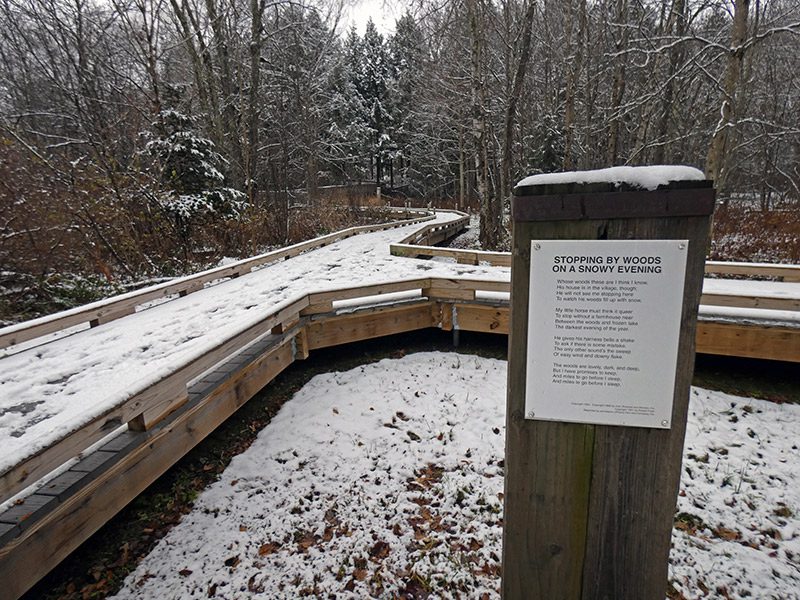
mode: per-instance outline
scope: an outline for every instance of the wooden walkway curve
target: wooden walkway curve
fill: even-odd
[[[48,347],[84,339],[101,329],[136,336],[133,315],[148,316],[142,307],[171,295],[175,307],[205,308],[187,297],[220,280],[235,278],[237,299],[245,289],[257,296],[258,286],[246,287],[249,271],[303,254],[311,263],[325,262],[317,250],[328,246],[325,259],[339,251],[335,246],[357,234],[403,228],[385,235],[402,237],[400,244],[392,244],[391,254],[447,257],[456,263],[405,262],[402,272],[391,272],[385,259],[366,255],[363,263],[380,265],[373,281],[358,286],[336,285],[285,278],[287,287],[306,285],[300,293],[278,296],[256,317],[211,335],[201,353],[182,352],[171,358],[167,369],[153,363],[153,377],[138,381],[136,390],[97,410],[77,417],[41,444],[33,444],[14,461],[0,469],[0,533],[0,577],[10,598],[18,597],[284,369],[319,348],[432,327],[445,330],[507,333],[509,329],[509,292],[507,255],[431,248],[466,228],[468,217],[459,213],[414,215],[415,219],[377,227],[348,230],[218,269],[0,331],[0,346],[10,346],[0,357],[0,366],[25,364]],[[710,284],[707,300],[719,304],[706,310],[698,335],[698,351],[800,361],[799,295],[767,282],[736,298],[733,286]],[[796,266],[767,275],[800,279]],[[271,275],[266,281],[282,287],[284,280]],[[13,400],[0,398],[0,415]],[[250,302],[245,302],[233,312],[250,309]],[[347,281],[346,274],[335,281]]]

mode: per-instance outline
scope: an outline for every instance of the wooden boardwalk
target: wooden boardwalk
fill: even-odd
[[[307,293],[266,311],[257,324],[218,341],[213,351],[163,376],[157,384],[135,396],[10,468],[0,478],[0,502],[8,499],[40,480],[47,483],[0,514],[0,578],[5,584],[4,593],[15,599],[31,586],[283,370],[316,349],[426,328],[506,334],[509,330],[509,285],[507,279],[486,280],[461,275],[449,277],[427,276]],[[800,320],[791,320],[798,311],[796,299],[770,284],[736,301],[721,288],[705,299],[719,304],[702,307],[706,314],[698,325],[698,351],[800,362]],[[130,295],[28,324],[0,330],[0,340],[7,344],[25,342],[75,326],[78,321],[96,326],[109,319],[123,319],[141,302],[169,294],[186,295],[223,276],[220,269]],[[417,229],[391,250],[411,255],[416,244],[436,244],[463,230],[467,220],[459,215],[445,223],[427,223],[419,215]],[[507,260],[501,255],[428,248],[415,256],[445,255],[461,264]],[[342,233],[312,241],[294,253],[307,252],[341,239]],[[228,278],[243,275],[254,266],[246,261],[223,271]],[[767,276],[800,279],[796,266]],[[285,249],[256,259],[265,263],[290,256]]]

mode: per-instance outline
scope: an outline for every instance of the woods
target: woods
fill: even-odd
[[[286,244],[299,220],[321,224],[339,219],[319,193],[323,186],[373,181],[386,192],[433,201],[446,198],[481,205],[483,246],[507,248],[504,208],[514,183],[532,172],[674,162],[699,167],[716,180],[721,201],[746,201],[755,210],[796,209],[800,194],[800,4],[795,0],[652,0],[548,1],[522,0],[412,0],[392,33],[382,33],[370,22],[363,33],[348,27],[347,6],[338,1],[230,0],[1,0],[0,19],[0,308],[32,296],[61,293],[64,305],[135,282],[186,272],[211,257],[247,255],[272,244]]]

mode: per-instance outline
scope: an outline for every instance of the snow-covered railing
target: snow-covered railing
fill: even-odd
[[[144,431],[187,402],[189,382],[257,339],[269,334],[285,331],[305,316],[333,311],[333,302],[415,290],[427,298],[475,298],[475,291],[508,292],[509,282],[496,282],[423,278],[375,285],[334,290],[304,295],[284,304],[253,325],[193,354],[188,354],[155,382],[131,389],[126,399],[92,415],[89,409],[82,423],[66,430],[42,447],[31,451],[15,465],[0,473],[0,503],[55,469],[68,457],[75,456],[125,423],[130,429]]]
[[[450,238],[467,227],[469,223],[469,215],[460,211],[446,211],[460,215],[459,218],[444,224],[435,224],[424,227],[416,231],[412,234],[401,240],[401,244],[423,244],[427,246],[432,246]]]
[[[207,283],[241,276],[262,265],[289,258],[355,235],[400,227],[435,219],[426,211],[399,209],[388,209],[403,216],[418,215],[416,218],[376,225],[356,226],[277,250],[187,276],[50,315],[0,329],[0,348],[11,346],[49,334],[85,324],[95,326],[115,320],[135,312],[137,307],[150,302],[175,296],[182,297],[204,288]]]
[[[17,597],[170,466],[292,362],[307,357],[310,350],[407,331],[433,327],[482,330],[472,323],[485,322],[484,331],[508,331],[507,312],[508,282],[438,278],[419,278],[303,294],[275,308],[257,323],[218,341],[213,349],[186,356],[154,384],[130,390],[130,397],[94,415],[80,417],[39,449],[33,451],[0,474],[0,503],[44,479],[42,487],[0,514],[0,579],[9,582],[11,597]],[[452,303],[475,303],[472,314],[465,308],[462,321]],[[479,294],[500,294],[502,300],[479,300]],[[13,565],[27,565],[22,571]]]
[[[723,274],[762,278],[779,277],[790,285],[784,286],[765,286],[749,285],[747,281],[739,283],[731,281],[724,285],[720,280],[706,280],[701,301],[701,305],[793,311],[800,311],[800,288],[791,282],[800,282],[800,265],[757,263],[743,263],[706,261],[706,273]],[[511,253],[491,252],[427,246],[405,243],[390,244],[391,255],[409,258],[450,258],[461,264],[475,265],[482,264],[509,267],[511,263]]]

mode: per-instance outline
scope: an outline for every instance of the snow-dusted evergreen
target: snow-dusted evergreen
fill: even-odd
[[[153,127],[156,136],[147,143],[146,150],[154,158],[159,177],[165,189],[155,196],[161,207],[185,224],[200,216],[215,215],[223,218],[237,215],[243,208],[246,198],[243,193],[225,185],[225,178],[220,169],[225,159],[217,152],[213,142],[197,133],[193,118],[174,110],[166,109],[159,113]]]

